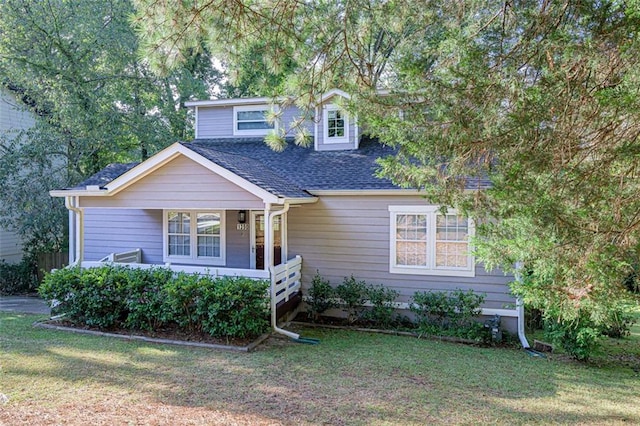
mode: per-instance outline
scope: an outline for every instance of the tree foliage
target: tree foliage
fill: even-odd
[[[0,3],[0,83],[16,95],[38,119],[35,127],[24,133],[2,138],[0,159],[0,195],[4,202],[0,214],[5,222],[11,221],[29,241],[47,242],[57,248],[61,243],[65,212],[60,200],[51,200],[47,190],[73,185],[112,162],[126,162],[144,159],[175,140],[187,138],[191,131],[182,103],[192,97],[206,97],[208,85],[213,85],[219,76],[212,67],[207,51],[185,55],[182,65],[161,78],[152,73],[147,62],[138,55],[138,40],[129,19],[135,10],[129,1],[89,1],[50,0],[39,2],[24,0],[8,0]]]
[[[256,42],[264,46],[263,61],[274,69],[290,60],[296,66],[283,80],[282,93],[292,95],[301,106],[310,104],[325,90],[336,85],[355,95],[350,106],[364,128],[383,142],[398,147],[398,156],[381,160],[381,174],[402,185],[419,187],[432,202],[456,206],[478,220],[477,257],[490,267],[499,266],[512,273],[517,260],[524,264],[525,279],[513,285],[513,292],[560,321],[584,323],[584,316],[594,326],[606,322],[608,308],[627,295],[620,284],[638,262],[640,229],[639,147],[640,7],[637,1],[466,1],[382,2],[375,0],[337,1],[210,1],[198,9],[187,2],[138,0],[137,21],[145,50],[156,69],[167,70],[182,59],[182,53],[203,43],[234,65]],[[473,191],[491,184],[491,189]]]

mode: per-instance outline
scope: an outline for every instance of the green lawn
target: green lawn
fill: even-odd
[[[640,370],[640,327],[636,325],[632,336],[616,347],[615,358],[601,356],[591,364],[581,364],[555,357],[551,359],[532,358],[520,350],[481,348],[442,342],[384,335],[317,329],[304,330],[304,335],[321,339],[321,344],[315,346],[292,343],[283,339],[271,338],[255,352],[247,354],[146,344],[33,328],[31,324],[38,316],[0,314],[0,393],[10,398],[4,405],[0,402],[0,424],[314,424],[413,425],[436,424],[619,424],[640,423]]]

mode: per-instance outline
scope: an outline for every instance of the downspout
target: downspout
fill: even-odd
[[[525,315],[524,304],[521,298],[516,298],[517,324],[517,330],[519,339],[524,349],[528,349],[531,348],[525,335]],[[515,278],[517,282],[521,282],[522,278],[521,271],[523,266],[522,262],[516,262],[516,269]]]
[[[276,300],[276,295],[275,286],[276,282],[275,275],[275,268],[273,264],[273,256],[269,256],[269,268],[271,284],[270,289],[271,322],[272,327],[275,332],[282,334],[295,340],[299,339],[301,335],[279,328],[277,325]],[[267,241],[273,241],[273,228],[272,224],[275,217],[287,213],[290,207],[289,203],[285,202],[283,209],[270,212],[266,226],[268,235]],[[272,246],[266,247],[265,243],[265,251],[269,250],[269,253],[272,249]],[[284,224],[280,225],[284,227]]]
[[[69,210],[75,213],[77,218],[77,228],[74,233],[75,240],[74,245],[76,252],[74,256],[74,261],[71,263],[74,265],[76,264],[81,265],[83,260],[84,252],[84,209],[75,206],[71,196],[67,196],[65,199],[65,207]],[[77,197],[72,197],[75,199],[79,201]],[[74,222],[74,227],[76,225]]]

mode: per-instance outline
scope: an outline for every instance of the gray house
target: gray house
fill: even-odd
[[[33,126],[35,122],[33,115],[27,111],[24,107],[11,93],[4,89],[0,88],[0,146],[3,141],[9,141],[15,138],[18,133],[27,129]],[[22,243],[19,237],[13,229],[7,229],[0,227],[0,260],[4,260],[10,263],[18,262],[22,257]],[[0,148],[0,157],[3,151]]]
[[[196,111],[196,139],[188,143],[175,143],[140,164],[112,164],[77,187],[50,192],[52,196],[65,197],[71,218],[71,261],[86,266],[98,265],[101,260],[117,261],[128,258],[137,268],[163,264],[175,270],[222,275],[238,275],[271,279],[275,289],[272,303],[284,302],[301,289],[304,294],[316,271],[336,285],[349,275],[373,284],[384,284],[401,292],[398,307],[402,310],[415,291],[469,289],[486,295],[483,315],[501,314],[505,326],[515,332],[522,324],[522,309],[508,290],[512,278],[498,271],[487,271],[474,259],[468,238],[474,234],[474,221],[458,215],[453,208],[443,215],[416,190],[401,189],[387,180],[375,176],[377,158],[394,154],[392,149],[360,136],[357,121],[340,108],[336,98],[349,95],[336,89],[317,101],[314,121],[305,123],[315,143],[308,149],[289,143],[282,152],[275,152],[265,145],[264,136],[278,126],[289,126],[300,112],[292,107],[282,112],[279,123],[269,124],[264,114],[270,107],[268,98],[227,99],[187,102]]]

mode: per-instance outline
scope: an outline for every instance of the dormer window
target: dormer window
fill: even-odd
[[[348,117],[345,111],[334,105],[327,105],[325,111],[324,135],[325,143],[348,143]]]
[[[235,135],[266,135],[271,131],[275,129],[275,124],[267,121],[267,115],[270,110],[269,105],[251,105],[249,106],[236,106],[233,111],[234,115],[234,126],[233,130]]]

